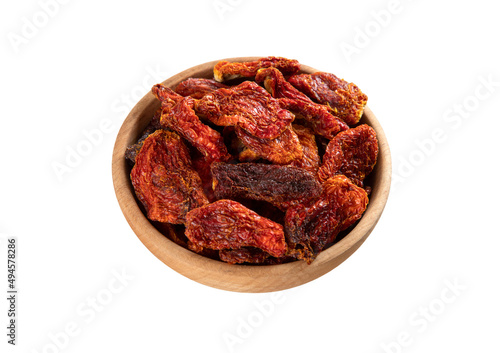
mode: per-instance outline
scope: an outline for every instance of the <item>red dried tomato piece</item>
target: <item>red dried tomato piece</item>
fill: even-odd
[[[199,78],[189,78],[179,83],[175,90],[175,92],[183,96],[191,96],[192,98],[199,99],[207,94],[212,92],[220,88],[228,88],[228,86],[226,85],[211,79]]]
[[[266,89],[272,96],[279,99],[282,107],[291,111],[295,114],[309,122],[315,133],[330,139],[334,137],[338,132],[348,129],[348,125],[337,117],[331,114],[329,107],[324,105],[314,103],[311,99],[287,82],[282,73],[278,70],[274,68],[266,68],[259,70],[255,78],[257,82],[263,82]]]
[[[214,77],[216,81],[223,82],[223,81],[241,77],[252,77],[256,75],[258,70],[262,68],[273,67],[278,69],[285,75],[291,75],[297,73],[300,69],[300,64],[297,60],[293,60],[280,57],[271,57],[262,58],[255,61],[238,63],[234,62],[222,61],[216,64],[214,68]]]
[[[367,97],[355,84],[347,82],[330,73],[321,72],[317,72],[312,74],[303,74],[291,76],[288,80],[295,88],[304,93],[315,102],[328,105],[332,110],[334,114],[349,125],[355,125],[361,117],[365,106],[367,102]]]
[[[217,250],[228,249],[237,249],[249,246],[258,248],[275,257],[279,257],[285,254],[287,248],[282,225],[276,223],[259,215],[236,201],[228,200],[220,200],[213,203],[191,210],[186,217],[186,230],[185,234],[191,243],[193,249],[209,248]]]
[[[204,156],[199,153],[195,153],[192,157],[192,163],[193,167],[197,172],[201,178],[203,190],[210,203],[218,199],[215,196],[214,191],[212,187],[212,182],[211,165],[214,161],[211,159]]]
[[[333,175],[342,174],[348,177],[358,186],[363,186],[363,181],[367,175],[371,173],[376,163],[378,154],[378,144],[376,134],[373,128],[365,124],[356,127],[340,133],[333,139],[329,143],[323,158],[323,163],[318,171],[318,179],[323,182]]]
[[[152,92],[155,96],[161,103],[164,114],[166,108],[171,108],[176,105],[180,101],[181,101],[183,97],[166,86],[162,84],[157,84],[152,87]]]
[[[303,169],[291,166],[285,166],[256,163],[241,163],[237,164],[217,163],[213,163],[211,167],[213,179],[213,188],[217,198],[244,198],[267,201],[279,207],[285,202],[318,196],[321,192],[321,186],[313,174]]]
[[[330,140],[339,132],[347,130],[349,127],[345,122],[330,113],[328,107],[318,104],[295,99],[284,98],[279,99],[281,106],[295,114],[297,118],[304,119],[307,123],[314,131],[317,134],[325,137]]]
[[[288,208],[285,217],[285,229],[290,250],[289,254],[306,261],[310,263],[323,249],[334,241],[339,232],[346,229],[360,219],[368,204],[368,197],[365,190],[355,185],[346,177],[342,175],[337,175],[323,182],[323,191],[319,197]]]
[[[237,136],[247,149],[242,152],[239,157],[241,161],[246,160],[254,160],[260,158],[265,159],[277,164],[287,164],[303,157],[303,151],[298,136],[290,126],[285,129],[281,135],[274,139],[264,139],[256,137],[252,135],[243,129],[236,127],[235,131]]]
[[[226,161],[230,159],[228,152],[222,137],[219,132],[202,123],[196,114],[193,109],[195,102],[193,98],[189,97],[184,97],[175,105],[162,114],[161,120],[161,124],[166,127],[177,132],[188,141],[207,158],[212,161]]]
[[[196,110],[201,116],[209,120],[216,125],[223,126],[239,126],[256,137],[270,139],[278,137],[284,130],[292,122],[294,118],[293,114],[281,107],[278,101],[271,96],[266,90],[254,82],[246,81],[239,85],[227,89],[223,88],[217,90],[204,96],[201,100],[197,101]]]
[[[286,98],[308,102],[312,103],[312,100],[303,93],[298,90],[289,83],[278,69],[271,67],[267,68],[259,69],[255,77],[255,81],[259,83],[263,83],[266,90],[275,98]]]
[[[209,203],[202,190],[200,177],[192,167],[187,148],[177,134],[163,130],[158,130],[146,138],[136,158],[136,162],[131,172],[131,180],[137,196],[143,205],[150,220],[171,223],[184,223],[187,212],[192,209]]]
[[[308,128],[297,124],[293,124],[293,130],[298,137],[303,153],[302,157],[294,160],[289,165],[301,168],[310,172],[315,176],[317,172],[320,164],[320,158],[318,153],[318,149],[316,141],[315,136],[312,131]]]

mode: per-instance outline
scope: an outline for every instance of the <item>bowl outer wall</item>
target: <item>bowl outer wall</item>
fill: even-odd
[[[139,101],[126,118],[118,133],[113,152],[112,163],[112,175],[116,196],[125,218],[139,239],[157,258],[177,272],[197,282],[219,289],[240,292],[271,292],[296,287],[319,277],[335,268],[355,252],[373,230],[383,211],[388,197],[391,181],[391,157],[386,137],[380,124],[371,110],[366,106],[361,121],[372,126],[377,134],[379,146],[378,161],[370,177],[373,181],[370,202],[364,215],[351,232],[338,242],[323,252],[309,265],[302,261],[276,265],[259,266],[243,265],[233,265],[203,257],[174,243],[159,232],[148,220],[142,212],[137,203],[129,175],[130,169],[124,157],[126,147],[135,142],[159,106],[159,103],[150,91]],[[173,76],[162,83],[174,89],[178,83],[189,77],[213,78],[213,66],[221,60],[217,60],[192,67]],[[238,62],[255,60],[261,57],[241,57],[237,58],[222,59],[227,61]],[[319,71],[302,64],[300,72],[311,73]]]

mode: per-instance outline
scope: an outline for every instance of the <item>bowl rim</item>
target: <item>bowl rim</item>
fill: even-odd
[[[113,150],[112,163],[112,178],[116,196],[122,212],[133,231],[139,239],[158,259],[177,272],[197,282],[216,288],[231,291],[253,293],[278,291],[302,285],[319,277],[335,268],[357,250],[375,227],[385,207],[389,194],[391,179],[391,158],[387,139],[381,125],[371,110],[366,106],[361,120],[376,130],[379,146],[378,160],[375,168],[378,175],[374,182],[367,209],[354,228],[343,238],[319,254],[315,260],[309,265],[302,261],[273,265],[233,265],[201,256],[173,242],[158,231],[142,212],[136,200],[129,176],[127,163],[124,156],[126,147],[137,138],[147,122],[159,105],[152,93],[148,92],[132,109],[125,119],[118,133]],[[182,80],[189,77],[201,77],[200,71],[205,73],[221,60],[236,62],[256,60],[262,57],[253,56],[229,58],[212,61],[194,66],[168,78],[161,83],[173,88]],[[320,71],[301,63],[301,73],[311,73]]]

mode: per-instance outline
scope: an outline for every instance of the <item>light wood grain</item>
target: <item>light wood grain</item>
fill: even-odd
[[[388,198],[391,180],[391,160],[389,148],[383,129],[371,110],[366,106],[361,122],[369,124],[375,129],[379,143],[379,155],[377,164],[369,179],[373,189],[367,210],[355,228],[340,241],[318,255],[317,259],[309,265],[302,261],[269,266],[232,265],[203,257],[179,246],[171,241],[154,228],[141,211],[137,203],[129,177],[130,169],[126,163],[124,155],[127,146],[135,142],[160,104],[152,94],[148,93],[139,101],[126,118],[118,134],[113,151],[112,166],[113,183],[118,201],[124,215],[130,226],[141,241],[157,258],[177,272],[197,282],[220,289],[241,292],[268,292],[282,290],[304,284],[321,276],[335,268],[355,252],[372,232],[382,213]],[[192,67],[162,82],[172,88],[187,77],[197,77],[212,78],[214,66],[219,60]],[[253,60],[260,57],[241,57],[221,60],[235,61],[239,62]],[[305,73],[311,73],[318,70],[302,65],[301,70]]]

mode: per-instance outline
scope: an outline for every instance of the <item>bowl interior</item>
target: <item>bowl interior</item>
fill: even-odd
[[[372,187],[369,204],[362,218],[351,231],[331,247],[325,250],[308,266],[303,260],[284,264],[263,266],[241,265],[233,265],[203,257],[174,243],[158,231],[143,214],[137,202],[129,176],[130,168],[124,157],[127,146],[135,143],[157,109],[160,105],[152,93],[147,93],[137,104],[128,115],[120,129],[114,147],[112,163],[113,181],[116,195],[124,216],[135,233],[142,242],[157,258],[176,271],[197,282],[220,289],[243,292],[268,292],[291,288],[308,282],[330,271],[350,256],[364,241],[374,228],[384,209],[389,193],[391,173],[391,161],[389,149],[384,132],[372,111],[367,106],[360,121],[373,127],[377,134],[379,146],[379,152],[377,164],[367,180],[367,184]],[[213,78],[213,67],[219,60],[192,67],[162,82],[169,87],[174,89],[178,83],[190,77]],[[255,60],[260,57],[243,57],[239,58],[222,59],[228,61],[239,62]],[[319,70],[303,65],[300,70],[304,73],[312,73]]]

